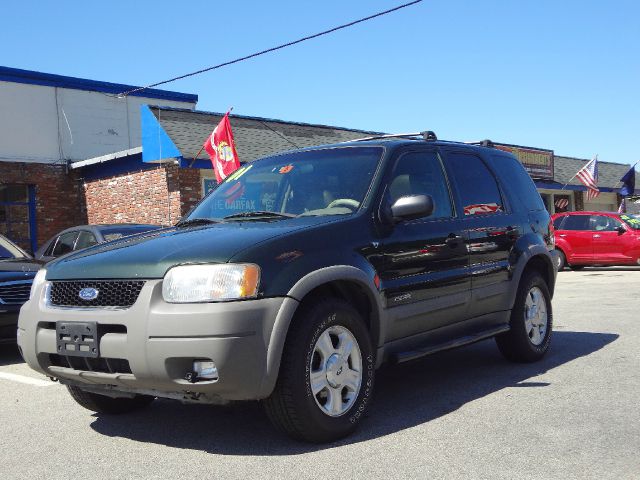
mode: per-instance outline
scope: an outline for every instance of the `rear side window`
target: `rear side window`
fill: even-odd
[[[568,215],[562,225],[562,230],[590,230],[590,215]]]
[[[495,178],[480,158],[475,155],[460,153],[450,153],[447,157],[447,161],[456,184],[461,204],[462,213],[466,216],[497,213],[504,211],[501,195]]]
[[[545,205],[531,178],[519,161],[515,158],[507,155],[492,155],[491,162],[494,171],[498,172],[504,187],[513,197],[518,197],[528,211],[540,211],[545,210]]]

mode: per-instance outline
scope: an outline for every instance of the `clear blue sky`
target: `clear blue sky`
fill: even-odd
[[[435,130],[440,138],[455,140],[493,139],[502,142],[553,149],[556,154],[618,162],[631,164],[640,159],[640,5],[637,0],[528,0],[426,0],[416,6],[275,53],[161,87],[200,95],[199,110],[223,111],[234,105],[234,113],[389,132]],[[2,4],[3,25],[0,31],[0,63],[6,66],[136,85],[147,84],[242,56],[399,5],[404,1],[325,0],[321,2],[301,1],[115,1],[98,3],[83,1],[40,2],[24,0]]]

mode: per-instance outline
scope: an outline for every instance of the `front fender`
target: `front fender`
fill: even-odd
[[[358,268],[348,265],[336,265],[319,269],[309,273],[303,277],[291,287],[277,316],[272,330],[267,352],[267,363],[266,374],[260,389],[261,397],[266,397],[272,392],[276,382],[286,339],[293,318],[301,302],[312,290],[335,281],[348,281],[358,284],[366,294],[371,306],[371,323],[372,337],[376,339],[379,347],[384,341],[384,331],[380,320],[383,307],[380,296],[371,276]]]

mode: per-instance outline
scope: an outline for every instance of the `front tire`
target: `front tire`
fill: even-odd
[[[285,344],[279,375],[274,391],[264,402],[267,414],[276,427],[294,439],[317,443],[336,440],[352,433],[362,419],[370,401],[374,383],[375,367],[374,352],[368,331],[360,314],[348,303],[338,298],[317,298],[302,305],[294,320]]]
[[[552,310],[551,299],[547,285],[543,278],[536,272],[527,272],[522,278],[519,285],[515,303],[512,310],[509,331],[496,336],[496,342],[500,351],[508,360],[516,362],[532,362],[542,359],[549,347],[552,330]]]
[[[97,413],[112,414],[122,414],[127,413],[141,409],[149,405],[156,397],[145,395],[137,395],[132,398],[127,397],[117,398],[107,396],[88,392],[79,387],[75,386],[67,385],[67,389],[72,397],[78,404],[87,409]]]

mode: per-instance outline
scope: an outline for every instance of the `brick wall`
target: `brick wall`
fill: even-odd
[[[171,165],[113,176],[96,180],[84,181],[84,189],[89,223],[146,223],[167,225],[174,224],[200,199],[199,184],[199,169],[184,169]]]
[[[86,223],[86,213],[81,191],[78,187],[78,181],[75,172],[67,173],[65,165],[58,165],[35,163],[0,162],[0,184],[35,185],[37,238],[37,246],[41,245],[47,240],[61,230],[76,225]],[[31,250],[31,245],[21,245],[24,249]]]

